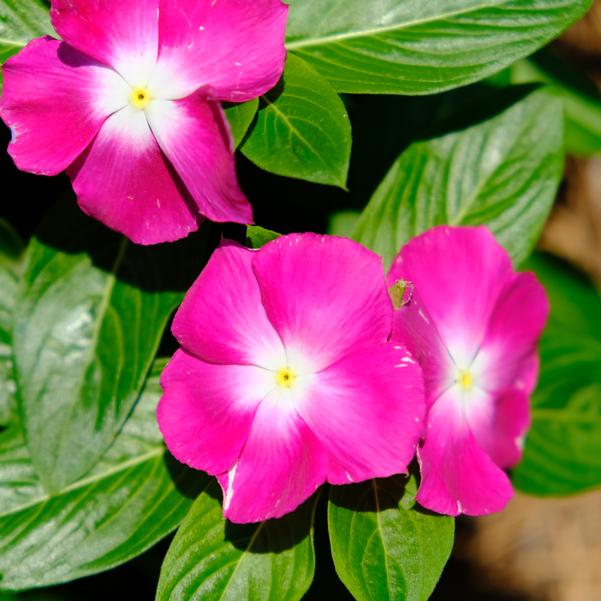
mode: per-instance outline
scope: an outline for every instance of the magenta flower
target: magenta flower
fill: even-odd
[[[219,101],[242,102],[259,96],[276,84],[282,72],[285,58],[284,38],[287,8],[280,0],[52,0],[51,19],[63,42],[47,37],[34,40],[3,67],[4,85],[0,114],[13,131],[9,151],[20,170],[54,176],[67,168],[82,210],[142,245],[180,239],[196,229],[203,217],[219,222],[251,223],[252,211],[237,182],[230,131]]]
[[[424,374],[428,416],[425,437],[417,452],[423,478],[416,499],[424,506],[439,513],[479,515],[501,510],[513,495],[511,483],[503,470],[517,463],[521,455],[523,437],[529,425],[529,396],[536,383],[538,368],[536,345],[548,315],[549,307],[544,290],[533,274],[514,272],[508,255],[485,227],[437,227],[410,241],[397,256],[388,276],[389,284],[403,279],[414,284],[412,301],[396,313],[393,338],[410,349],[421,364]]]
[[[224,516],[235,522],[257,522],[292,511],[326,481],[339,485],[404,472],[414,455],[424,419],[423,379],[420,369],[403,346],[390,342],[393,314],[380,258],[351,240],[311,234],[295,234],[279,238],[256,252],[226,241],[217,250],[179,308],[172,329],[181,346],[161,376],[164,393],[158,408],[158,422],[169,449],[176,458],[192,467],[217,476],[224,492]]]

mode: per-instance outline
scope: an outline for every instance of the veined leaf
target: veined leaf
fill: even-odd
[[[282,82],[261,99],[256,121],[241,148],[242,153],[261,168],[276,174],[323,184],[329,184],[345,188],[350,158],[351,142],[351,128],[344,104],[329,83],[320,76],[313,68],[297,57],[289,54]]]
[[[37,472],[49,492],[60,490],[86,473],[107,449],[124,422],[140,392],[169,317],[202,267],[208,243],[206,231],[177,244],[148,247],[136,246],[85,216],[72,202],[55,210],[30,243],[26,255],[26,267],[15,313],[14,346],[18,391],[30,454]],[[190,265],[189,256],[198,257],[196,264]]]
[[[260,248],[269,242],[279,237],[280,234],[270,230],[257,226],[247,226],[246,231],[247,245],[251,248],[256,249]]]
[[[538,495],[565,495],[601,486],[601,324],[598,317],[601,313],[601,295],[588,280],[561,262],[539,254],[531,259],[526,266],[533,268],[545,286],[551,302],[551,314],[540,344],[541,367],[538,386],[532,398],[532,426],[527,436],[523,459],[513,472],[513,481],[516,487],[525,492]]]
[[[5,426],[16,418],[16,386],[14,374],[12,339],[13,316],[22,266],[23,243],[8,223],[0,220],[0,426]]]
[[[235,148],[239,146],[243,140],[251,124],[255,117],[259,104],[258,98],[241,104],[233,104],[223,107],[230,126]]]
[[[341,92],[368,93],[429,94],[471,83],[494,73],[543,46],[585,13],[591,0],[382,0],[373,3],[362,0],[320,0],[318,7],[314,0],[291,0],[286,47],[309,62]]]
[[[554,200],[563,171],[562,124],[562,102],[543,88],[529,93],[499,114],[467,129],[412,144],[396,161],[362,214],[353,235],[355,239],[383,256],[386,264],[390,263],[403,244],[412,237],[436,225],[487,225],[518,264],[526,258],[538,238]],[[495,91],[496,97],[517,92],[513,88]]]
[[[440,576],[452,550],[454,535],[454,520],[448,517],[432,514],[415,505],[416,481],[412,478],[397,477],[374,480],[365,483],[331,488],[328,515],[329,532],[333,558],[338,575],[358,601],[384,601],[388,600],[425,601],[429,598]]]
[[[50,23],[48,7],[40,0],[0,0],[0,64],[4,63],[9,57],[17,52],[27,44],[31,39],[52,33],[53,29]],[[0,76],[0,88],[1,86],[1,74]]]
[[[17,425],[0,434],[0,588],[7,590],[27,589],[70,580],[107,569],[124,562],[141,553],[175,528],[185,516],[202,484],[202,476],[178,464],[166,455],[155,417],[156,404],[161,393],[158,378],[162,365],[158,365],[147,383],[141,398],[132,415],[108,452],[86,477],[50,495],[45,492],[29,459],[23,435]]]
[[[221,492],[213,480],[205,491],[199,496],[175,537],[163,563],[156,601],[281,601],[300,600],[309,587],[314,574],[313,521],[317,497],[313,497],[293,513],[280,519],[242,526],[223,520],[221,509]]]

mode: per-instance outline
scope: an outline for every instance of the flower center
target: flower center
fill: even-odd
[[[473,387],[474,383],[474,379],[472,373],[468,370],[460,370],[456,380],[462,390],[467,392]]]
[[[275,377],[277,385],[280,387],[289,389],[293,387],[297,377],[295,372],[289,367],[286,367],[281,369],[276,373]]]
[[[143,110],[149,104],[152,99],[152,97],[148,89],[144,87],[134,87],[130,96],[130,101],[131,105],[140,110]]]

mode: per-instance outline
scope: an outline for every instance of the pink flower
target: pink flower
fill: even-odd
[[[424,506],[439,513],[479,515],[501,510],[513,495],[511,483],[502,468],[510,467],[520,460],[523,437],[529,425],[529,396],[536,383],[538,367],[536,344],[547,318],[549,307],[544,290],[533,274],[514,272],[508,255],[485,227],[437,227],[410,241],[397,256],[388,276],[389,285],[402,279],[413,283],[412,301],[396,313],[393,338],[408,347],[421,364],[424,373],[428,414],[425,438],[417,452],[423,478],[416,498]]]
[[[263,94],[277,83],[285,61],[284,34],[288,7],[278,0],[52,0],[51,19],[63,42],[47,37],[34,40],[3,67],[4,89],[0,113],[14,135],[8,150],[20,169],[43,175],[56,175],[67,168],[82,210],[142,245],[180,239],[196,229],[204,217],[219,222],[251,223],[252,211],[237,182],[229,127],[218,101],[242,102]]]
[[[161,377],[164,393],[158,408],[158,422],[172,455],[188,465],[217,476],[224,492],[224,516],[235,522],[256,522],[288,513],[310,496],[322,483],[343,484],[401,473],[412,459],[422,428],[424,407],[422,371],[402,345],[390,343],[393,309],[387,293],[381,259],[351,240],[311,234],[295,234],[279,238],[256,252],[226,241],[217,250],[179,308],[172,329],[181,346]]]

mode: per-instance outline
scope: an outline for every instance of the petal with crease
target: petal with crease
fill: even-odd
[[[188,98],[176,101],[156,100],[150,103],[146,111],[149,124],[162,150],[185,184],[202,215],[215,222],[231,222],[247,224],[252,222],[252,211],[251,206],[239,187],[236,174],[235,161],[231,145],[231,135],[222,108],[216,103],[208,102],[198,94]]]
[[[128,106],[110,117],[104,124],[90,147],[70,169],[70,173],[80,206],[86,213],[127,236],[136,243],[151,244],[180,239],[198,228],[198,218],[191,211],[192,202],[163,157],[146,121],[144,113]]]

